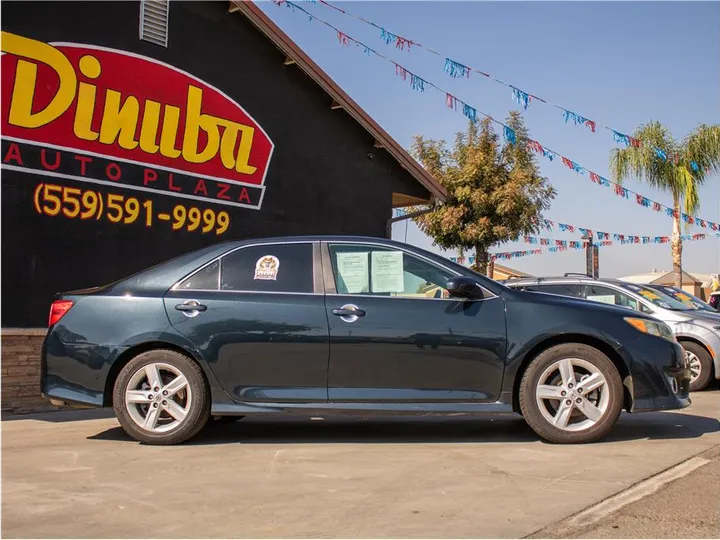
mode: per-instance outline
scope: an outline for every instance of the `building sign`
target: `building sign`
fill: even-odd
[[[1,84],[2,167],[31,174],[40,181],[32,186],[34,211],[47,216],[86,220],[104,220],[118,224],[143,223],[148,227],[164,225],[176,230],[221,234],[229,229],[232,208],[260,209],[265,188],[264,184],[274,146],[265,132],[242,107],[219,90],[181,70],[151,58],[119,50],[72,43],[46,43],[2,31]]]

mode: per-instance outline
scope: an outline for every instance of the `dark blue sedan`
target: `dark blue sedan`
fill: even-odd
[[[608,433],[623,409],[632,412],[688,407],[690,375],[683,351],[666,324],[647,315],[620,307],[550,294],[515,291],[431,252],[379,238],[316,236],[227,242],[189,253],[109,285],[64,293],[52,304],[42,360],[42,394],[56,402],[113,408],[121,425],[132,438],[150,444],[178,444],[195,436],[211,418],[285,412],[312,415],[345,414],[520,414],[540,437],[554,443],[594,442]]]

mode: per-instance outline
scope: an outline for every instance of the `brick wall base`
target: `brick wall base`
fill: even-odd
[[[42,343],[47,331],[46,329],[26,329],[2,329],[1,340],[1,362],[0,366],[1,374],[1,391],[0,400],[3,413],[20,414],[61,410],[61,408],[53,405],[40,395],[40,358]]]

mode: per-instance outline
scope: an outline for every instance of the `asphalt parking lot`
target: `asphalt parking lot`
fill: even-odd
[[[608,440],[590,445],[560,446],[541,443],[520,418],[354,419],[262,418],[210,426],[198,439],[178,447],[147,447],[127,439],[114,418],[93,411],[6,418],[2,423],[2,537],[523,537],[548,526],[684,460],[720,445],[720,389],[693,394],[694,405],[684,411],[623,415]],[[688,501],[682,501],[677,508],[687,508]]]

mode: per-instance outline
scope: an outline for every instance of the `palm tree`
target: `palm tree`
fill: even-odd
[[[634,177],[672,195],[674,212],[671,248],[675,286],[681,287],[682,275],[681,205],[685,214],[694,215],[700,207],[699,188],[705,181],[708,175],[720,171],[720,125],[709,125],[701,124],[681,141],[675,140],[667,127],[656,121],[652,121],[639,127],[632,135],[640,144],[632,144],[628,148],[611,150],[610,167],[615,182],[620,183],[630,177]]]

